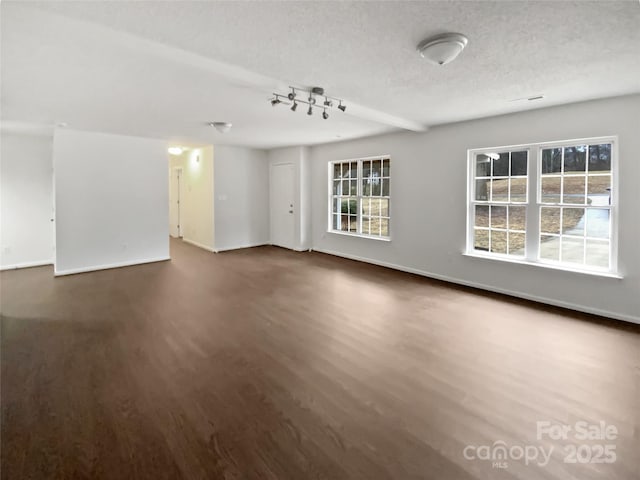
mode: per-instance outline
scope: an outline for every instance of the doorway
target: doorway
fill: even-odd
[[[293,164],[290,163],[286,164],[276,164],[271,166],[270,173],[270,201],[271,205],[270,212],[271,244],[290,249],[294,249],[295,229],[294,201],[295,191],[295,170]]]
[[[182,167],[173,167],[170,172],[170,235],[175,238],[183,238],[183,231],[181,209],[181,198],[183,190],[183,172]]]

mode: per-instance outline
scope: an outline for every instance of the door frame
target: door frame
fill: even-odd
[[[178,179],[177,192],[177,200],[178,204],[177,211],[178,238],[183,238],[184,227],[183,224],[183,207],[184,175],[184,171],[182,166],[171,167],[171,183],[177,178]],[[172,197],[171,201],[175,200]]]

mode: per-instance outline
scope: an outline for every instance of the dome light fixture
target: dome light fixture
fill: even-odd
[[[180,155],[183,153],[183,149],[182,147],[174,146],[168,148],[168,153],[172,155]]]
[[[432,63],[438,65],[444,65],[449,63],[457,57],[467,45],[468,41],[467,37],[458,33],[447,33],[428,38],[424,40],[417,46],[417,50],[420,55]]]
[[[224,134],[229,132],[232,126],[232,123],[224,122],[210,122],[209,125],[213,127],[221,133]]]
[[[325,120],[329,118],[329,114],[328,110],[335,107],[337,101],[337,108],[343,112],[346,110],[346,105],[344,105],[342,100],[325,94],[324,88],[320,87],[312,87],[308,89],[289,86],[290,92],[286,94],[274,93],[269,100],[273,107],[279,104],[287,105],[291,105],[290,110],[296,112],[299,103],[308,105],[307,115],[312,116],[314,107],[322,109],[322,116]]]

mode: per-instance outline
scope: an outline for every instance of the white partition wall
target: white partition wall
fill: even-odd
[[[56,241],[55,274],[60,275],[169,259],[167,152],[167,144],[161,140],[66,130],[57,130],[54,137],[53,156],[55,185]]]
[[[1,207],[0,218],[0,260],[2,269],[26,267],[53,263],[54,251],[53,204],[52,165],[52,136],[48,135],[37,135],[2,132],[1,143],[0,203]]]

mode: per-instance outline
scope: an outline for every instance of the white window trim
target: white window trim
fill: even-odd
[[[467,200],[466,245],[463,255],[496,260],[519,264],[532,265],[570,272],[582,273],[611,278],[623,278],[618,270],[618,211],[619,187],[618,136],[605,136],[495,147],[476,148],[467,150]],[[553,147],[563,147],[584,144],[597,144],[600,143],[611,143],[611,176],[610,235],[610,268],[590,267],[539,259],[540,215],[540,207],[545,205],[540,204],[541,164],[542,150]],[[525,258],[520,258],[498,253],[474,250],[474,240],[475,172],[475,155],[487,152],[501,153],[528,149],[527,203],[522,205],[526,206],[526,237]]]
[[[389,193],[393,192],[392,191],[391,156],[390,154],[329,161],[327,177],[328,181],[327,188],[328,195],[327,214],[327,233],[389,242],[392,240],[392,234],[391,195],[379,198],[384,198],[389,199],[388,235],[384,236],[337,230],[333,229],[333,207],[332,203],[333,199],[333,166],[340,163],[357,162],[357,192],[356,196],[358,204],[358,210],[357,219],[358,225],[357,229],[361,230],[362,215],[361,211],[362,191],[362,162],[370,160],[389,160],[390,164],[389,177]],[[367,197],[370,198],[377,198],[379,197]]]

